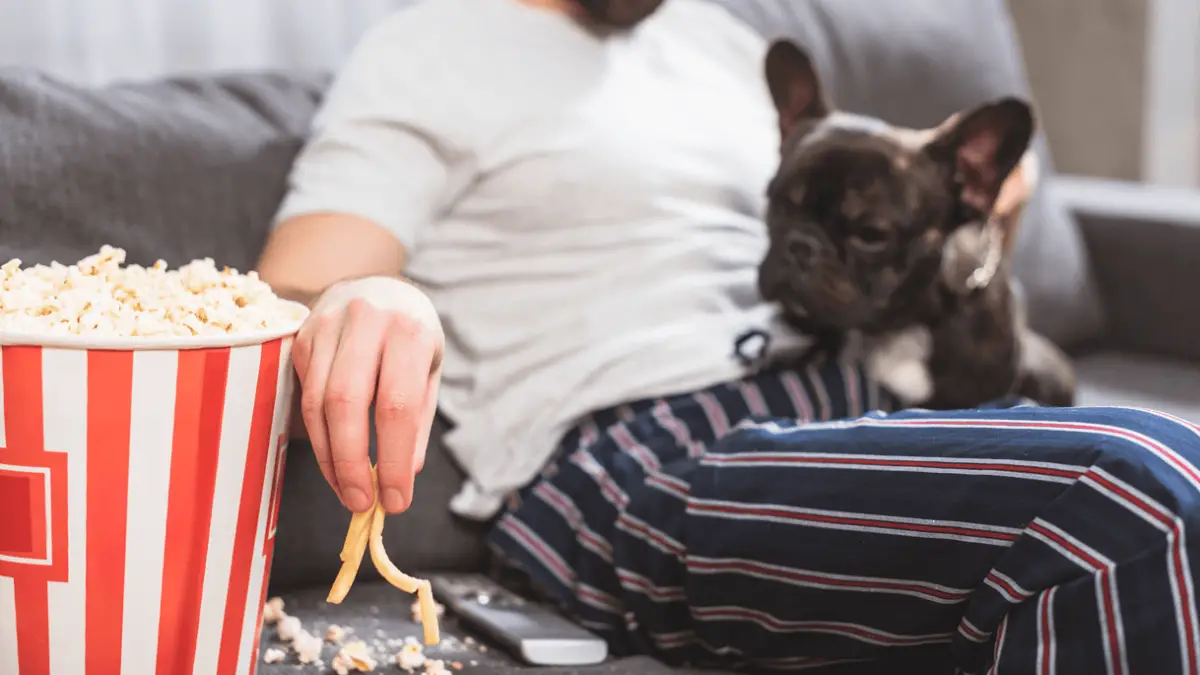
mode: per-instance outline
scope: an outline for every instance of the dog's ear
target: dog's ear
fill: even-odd
[[[1016,98],[1004,98],[951,117],[937,130],[933,139],[925,147],[926,152],[944,164],[952,177],[962,203],[981,214],[990,213],[1007,178],[1027,151],[1031,142],[1035,124],[1032,108],[1027,102]]]
[[[794,43],[787,40],[779,40],[772,44],[766,58],[766,76],[770,91],[779,115],[780,129],[785,139],[801,121],[823,117],[829,114],[830,108],[824,96],[817,72],[809,55]]]

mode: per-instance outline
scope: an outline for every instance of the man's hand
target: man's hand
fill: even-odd
[[[301,383],[301,410],[322,473],[346,507],[355,512],[364,512],[374,504],[369,454],[369,409],[374,401],[378,445],[377,468],[382,504],[389,513],[405,511],[412,502],[414,478],[423,466],[431,427],[436,410],[444,337],[438,317],[428,298],[416,288],[396,278],[379,276],[335,283],[315,303],[312,314],[300,330],[293,349],[294,364]]]

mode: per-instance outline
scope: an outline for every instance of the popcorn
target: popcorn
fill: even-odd
[[[345,645],[332,661],[331,666],[338,675],[348,675],[351,671],[369,672],[375,669],[377,664],[370,656],[366,644],[360,641],[355,641]]]
[[[22,268],[20,259],[0,265],[0,330],[13,332],[118,337],[214,336],[275,329],[292,325],[303,319],[304,311],[299,306],[281,301],[254,271],[243,274],[230,268],[218,269],[212,259],[197,260],[171,271],[161,259],[151,267],[125,265],[126,251],[105,245],[98,253],[69,266],[58,263]]]
[[[264,606],[263,615],[263,622],[267,625],[272,625],[278,622],[287,615],[284,612],[284,601],[278,597],[274,597],[267,601]]]
[[[397,654],[395,658],[397,666],[402,669],[412,672],[426,665],[427,660],[420,645],[413,642],[407,642]]]
[[[347,675],[355,669],[354,665],[351,659],[340,652],[334,658],[331,663],[331,669],[338,675]]]
[[[286,659],[286,654],[283,650],[276,648],[268,648],[263,657],[263,661],[268,664],[276,664],[281,663]]]
[[[292,642],[303,630],[301,622],[297,617],[285,615],[279,621],[277,627],[277,632],[281,641],[286,642]]]
[[[325,640],[331,643],[340,643],[344,638],[346,633],[345,629],[337,625],[329,625],[325,633]]]
[[[320,659],[323,645],[323,641],[319,638],[302,629],[295,637],[292,643],[292,647],[296,652],[299,660],[301,664],[311,664]]]

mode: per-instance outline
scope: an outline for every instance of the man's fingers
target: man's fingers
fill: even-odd
[[[430,376],[425,395],[424,408],[422,418],[422,424],[419,428],[419,433],[415,449],[414,460],[414,475],[421,473],[424,467],[427,455],[429,442],[433,424],[437,412],[441,373],[439,368]]]
[[[383,351],[376,405],[376,424],[378,443],[377,468],[383,506],[390,513],[405,511],[411,503],[419,442],[428,436],[428,428],[426,399],[431,367],[437,347],[436,341],[422,330],[418,324],[407,322],[391,328]]]
[[[326,480],[336,492],[338,486],[332,463],[324,403],[326,387],[330,370],[337,347],[342,324],[331,317],[318,317],[312,320],[317,322],[310,335],[305,336],[296,364],[297,372],[301,379],[301,414],[320,469]]]
[[[315,329],[310,329],[309,326],[305,325],[293,343],[291,355],[293,366],[299,381],[303,383],[306,377],[308,367],[312,354],[312,339]]]
[[[349,509],[357,513],[366,511],[374,504],[369,455],[369,409],[375,392],[381,352],[387,325],[387,317],[365,301],[356,300],[347,305],[344,326],[333,362],[325,392],[325,417],[328,424],[332,463],[342,502]]]

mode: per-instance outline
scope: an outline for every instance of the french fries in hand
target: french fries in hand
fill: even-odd
[[[383,578],[398,589],[417,596],[421,609],[421,620],[425,645],[437,645],[440,641],[440,632],[436,607],[430,583],[410,576],[399,570],[389,558],[383,544],[382,533],[386,513],[378,500],[379,492],[376,473],[372,469],[373,488],[376,500],[374,506],[366,512],[353,514],[341,554],[342,566],[328,595],[327,602],[339,605],[345,598],[353,584],[368,548],[373,563]]]

